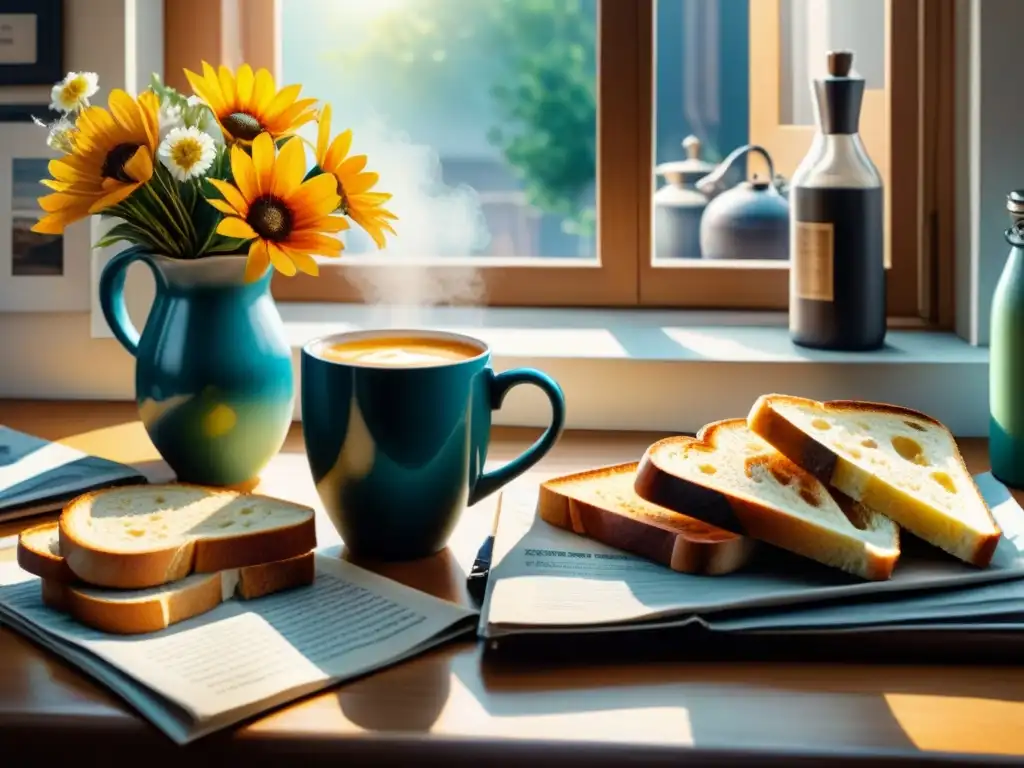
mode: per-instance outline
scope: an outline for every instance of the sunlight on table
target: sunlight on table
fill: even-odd
[[[1018,755],[1024,752],[1024,702],[961,697],[905,694],[885,694],[884,698],[894,718],[914,745],[924,751]],[[1013,722],[1018,724],[1017,729],[1007,729],[1004,724]]]
[[[159,454],[149,438],[141,421],[132,421],[60,438],[59,442],[87,453],[110,460],[135,465],[145,462],[161,460]]]

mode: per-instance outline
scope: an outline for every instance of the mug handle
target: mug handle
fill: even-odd
[[[551,423],[537,441],[518,457],[498,469],[482,474],[471,491],[468,505],[473,505],[495,492],[534,466],[551,450],[563,431],[565,415],[565,401],[563,392],[557,383],[547,375],[535,369],[519,368],[496,374],[492,372],[489,384],[492,410],[499,409],[508,391],[521,384],[532,384],[540,388],[548,397],[552,410]]]
[[[104,267],[101,273],[98,290],[100,304],[104,317],[114,336],[133,357],[137,354],[140,335],[130,319],[125,302],[124,291],[127,269],[133,262],[140,261],[146,264],[153,273],[158,292],[163,286],[163,277],[153,261],[150,253],[142,246],[133,246],[114,256]]]

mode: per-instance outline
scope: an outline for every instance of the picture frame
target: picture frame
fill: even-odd
[[[39,235],[29,230],[41,213],[36,199],[49,191],[39,181],[46,176],[46,165],[59,154],[46,147],[44,129],[30,123],[0,126],[0,312],[90,312],[91,260],[91,241],[90,220],[86,219],[70,225],[62,236]]]
[[[63,0],[0,0],[0,86],[29,85],[51,85],[63,78]]]

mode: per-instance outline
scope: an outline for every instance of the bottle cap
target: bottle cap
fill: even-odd
[[[827,71],[830,76],[844,78],[849,77],[852,70],[853,59],[854,55],[852,51],[841,50],[827,52]]]
[[[1024,190],[1015,190],[1008,193],[1006,207],[1009,212],[1019,215],[1024,213]]]

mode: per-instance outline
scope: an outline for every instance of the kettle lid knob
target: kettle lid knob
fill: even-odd
[[[683,140],[682,145],[686,153],[688,159],[692,160],[696,160],[700,159],[702,143],[698,137],[694,135],[689,135]]]

